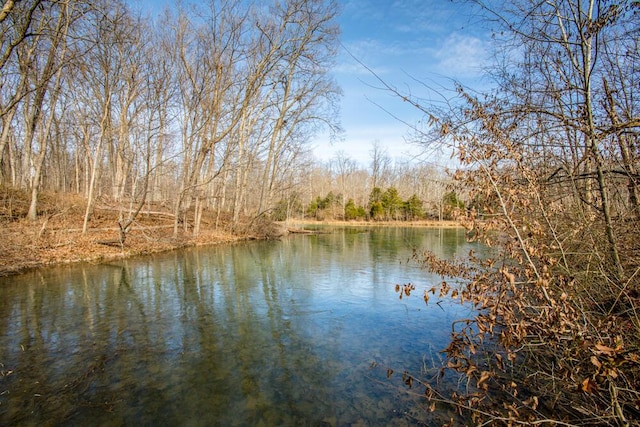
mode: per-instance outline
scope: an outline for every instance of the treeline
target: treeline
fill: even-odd
[[[174,233],[199,234],[204,211],[226,213],[234,223],[243,215],[255,215],[270,209],[282,193],[312,164],[305,143],[320,129],[338,130],[336,102],[341,92],[327,72],[333,64],[340,31],[335,21],[338,6],[334,0],[209,1],[196,5],[178,3],[152,19],[144,17],[121,0],[25,0],[5,3],[0,15],[0,184],[30,191],[31,204],[27,217],[34,221],[38,216],[38,194],[43,190],[83,194],[87,201],[83,229],[87,229],[97,202],[120,210],[121,229],[125,230],[144,206],[162,208],[174,215]]]
[[[460,188],[453,186],[453,181],[444,168],[428,163],[411,162],[391,158],[385,148],[378,141],[373,141],[367,159],[356,161],[340,151],[326,163],[314,162],[308,168],[292,171],[290,185],[282,188],[277,194],[274,205],[264,213],[273,220],[282,221],[287,219],[340,220],[408,221],[421,219],[444,220],[452,219],[455,210],[465,206],[459,196]]]
[[[335,194],[331,191],[324,197],[318,196],[305,206],[299,199],[287,200],[281,199],[274,209],[271,218],[278,221],[283,221],[291,218],[312,219],[320,221],[329,220],[360,221],[412,221],[428,219],[435,220],[450,220],[454,219],[455,214],[465,207],[465,203],[459,198],[455,191],[451,191],[445,194],[442,199],[436,203],[428,204],[415,194],[404,200],[395,187],[390,187],[383,191],[380,187],[374,187],[369,196],[369,202],[365,205],[357,204],[352,197],[344,201],[343,194]]]

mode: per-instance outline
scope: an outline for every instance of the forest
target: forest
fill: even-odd
[[[80,195],[86,200],[81,231],[87,234],[97,204],[119,212],[119,224],[126,233],[140,211],[162,211],[174,217],[174,234],[199,235],[205,211],[234,228],[241,219],[274,214],[276,219],[306,215],[336,219],[400,218],[399,213],[380,210],[371,215],[371,204],[382,200],[371,191],[375,188],[400,192],[394,197],[413,198],[411,218],[444,217],[443,197],[449,180],[443,171],[433,166],[398,164],[373,140],[370,165],[362,166],[340,153],[326,165],[311,157],[308,140],[321,129],[339,134],[338,105],[340,91],[329,72],[334,62],[340,32],[335,22],[338,4],[318,1],[256,2],[219,1],[168,9],[154,18],[145,18],[122,1],[36,1],[6,2],[2,16],[2,46],[0,115],[2,119],[0,179],[2,186],[27,191],[31,199],[25,217],[34,222],[41,213],[38,202],[41,191]],[[326,206],[317,207],[318,198],[336,197]]]
[[[4,221],[34,224],[33,244],[61,214],[49,212],[41,203],[44,194],[75,197],[81,228],[73,232],[84,235],[99,224],[97,212],[111,211],[119,232],[116,242],[122,247],[132,227],[154,212],[164,218],[173,238],[197,237],[213,227],[238,231],[243,222],[297,218],[363,220],[457,219],[467,230],[469,239],[481,242],[495,252],[491,258],[479,259],[472,253],[460,260],[444,261],[427,252],[416,252],[415,262],[443,277],[441,286],[423,291],[426,304],[430,295],[448,296],[473,306],[475,315],[454,324],[445,365],[429,380],[416,375],[405,383],[421,387],[432,405],[448,405],[480,425],[637,425],[640,415],[640,5],[635,0],[512,0],[504,2],[466,1],[491,34],[494,62],[486,71],[492,88],[480,93],[457,83],[436,102],[401,91],[378,76],[380,86],[425,114],[423,124],[409,129],[416,144],[453,153],[459,167],[449,173],[430,164],[397,164],[374,142],[365,167],[341,154],[323,165],[309,155],[308,140],[320,130],[339,135],[339,88],[330,74],[339,46],[338,3],[332,0],[212,1],[201,7],[180,5],[150,21],[128,8],[124,1],[44,0],[5,1],[0,12],[0,171]],[[446,394],[437,383],[446,370],[460,375],[460,388]],[[20,209],[17,192],[28,198]]]

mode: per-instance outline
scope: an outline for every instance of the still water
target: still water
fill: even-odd
[[[422,298],[423,289],[439,284],[441,279],[418,269],[409,260],[412,248],[426,248],[446,257],[469,252],[463,230],[407,228],[332,229],[328,234],[290,236],[282,240],[192,249],[107,264],[57,267],[0,279],[0,425],[118,425],[273,426],[418,425],[431,422],[419,386],[409,389],[400,378],[404,370],[419,377],[438,357],[449,336],[452,320],[469,316],[468,308],[432,297],[427,306]],[[416,285],[415,295],[399,299],[394,286],[410,282]]]

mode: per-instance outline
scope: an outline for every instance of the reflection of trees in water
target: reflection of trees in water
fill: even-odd
[[[192,413],[200,423],[293,424],[333,414],[342,422],[359,420],[354,408],[363,409],[370,389],[362,369],[345,368],[339,357],[356,355],[360,360],[346,362],[366,364],[367,345],[364,341],[355,353],[341,349],[345,337],[358,337],[358,332],[334,314],[322,312],[318,307],[330,307],[322,299],[355,284],[339,282],[353,278],[365,293],[386,290],[388,271],[378,278],[363,270],[374,268],[375,250],[401,254],[434,238],[447,242],[447,235],[440,236],[420,230],[375,230],[335,235],[299,236],[279,242],[259,242],[249,245],[189,250],[111,265],[53,269],[15,278],[15,286],[0,287],[0,370],[14,372],[0,379],[0,404],[0,424],[41,423],[129,421],[178,423]],[[369,324],[375,326],[377,318],[372,314]]]
[[[70,419],[81,420],[85,417],[112,419],[114,415],[107,412],[119,406],[129,407],[128,412],[121,412],[121,416],[155,417],[174,402],[167,372],[175,361],[178,351],[174,345],[175,330],[165,326],[175,323],[176,293],[160,283],[155,275],[139,280],[154,270],[147,265],[135,268],[135,274],[126,264],[118,266],[81,267],[70,277],[53,272],[41,286],[27,280],[22,285],[29,288],[27,292],[14,292],[4,300],[14,311],[7,322],[17,326],[3,337],[1,362],[12,372],[13,384],[6,383],[8,393],[3,396],[0,425],[22,419],[31,423],[49,422],[54,424]],[[179,420],[182,414],[176,410],[174,417]]]
[[[305,289],[313,285],[310,280],[300,275],[300,270],[296,266],[300,259],[295,253],[297,246],[293,245],[257,246],[258,253],[254,254],[261,261],[257,262],[262,293],[266,306],[265,329],[272,346],[271,370],[262,378],[271,395],[268,400],[280,403],[279,407],[268,409],[267,420],[272,423],[290,422],[297,417],[300,421],[325,413],[327,408],[319,408],[321,403],[325,403],[331,398],[330,384],[334,374],[328,370],[322,356],[314,353],[316,347],[304,333],[307,316],[300,310],[310,306],[307,298],[313,294]]]
[[[211,413],[216,416],[215,421],[224,423],[225,417],[236,417],[227,421],[255,423],[266,417],[271,424],[285,421],[279,418],[294,416],[296,406],[305,400],[314,403],[311,393],[300,393],[303,386],[299,372],[309,371],[310,364],[315,372],[323,365],[310,350],[301,358],[300,351],[305,339],[297,334],[294,318],[290,316],[292,301],[281,290],[283,284],[275,282],[284,261],[282,254],[273,244],[259,244],[235,247],[221,256],[219,251],[193,252],[182,261],[193,264],[181,270],[192,271],[194,262],[200,264],[194,280],[176,280],[192,290],[188,294],[188,304],[196,307],[197,318],[192,320],[198,325],[191,338],[198,341],[199,351],[190,353],[185,357],[191,366],[186,383],[194,385],[193,390],[206,390],[209,383]],[[199,280],[207,280],[210,286],[197,286]],[[184,405],[201,405],[197,398]],[[326,371],[315,381],[330,377]]]
[[[438,250],[442,247],[443,243],[439,236],[441,232],[447,230],[437,229],[431,229],[415,227],[378,227],[371,230],[369,242],[370,250],[374,260],[385,259],[390,256],[398,259],[403,258],[415,248],[428,247]]]
[[[109,337],[101,328],[107,316],[114,316],[118,321],[118,312],[105,303],[123,282],[122,269],[118,269],[114,280],[109,280],[110,276],[102,267],[103,283],[87,274],[85,269],[81,267],[74,270],[64,268],[45,270],[47,277],[40,273],[20,277],[20,289],[3,290],[3,300],[13,313],[2,315],[13,327],[3,335],[1,360],[6,370],[13,372],[4,379],[12,378],[2,385],[7,387],[4,391],[0,413],[0,424],[12,424],[17,422],[58,424],[75,415],[82,407],[91,406],[106,408],[111,406],[114,399],[98,392],[101,372],[117,358],[117,351]],[[112,322],[117,327],[122,327],[116,322]],[[126,299],[131,302],[131,294]]]

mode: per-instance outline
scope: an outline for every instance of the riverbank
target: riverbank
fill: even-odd
[[[122,246],[116,243],[119,237],[118,218],[120,211],[104,202],[97,206],[86,233],[82,233],[85,204],[84,199],[78,196],[44,193],[40,199],[41,212],[37,221],[25,220],[29,199],[23,192],[2,188],[0,192],[0,225],[2,232],[0,242],[0,276],[15,274],[31,269],[53,265],[80,262],[99,262],[173,250],[190,246],[222,244],[252,239],[265,238],[265,226],[256,227],[260,230],[252,233],[252,227],[244,226],[232,231],[225,224],[224,220],[215,228],[215,218],[204,218],[202,230],[196,238],[186,234],[175,237],[173,233],[173,218],[168,209],[156,208],[142,212],[137,218],[132,229],[127,235],[126,244]],[[286,230],[300,229],[307,225],[354,226],[381,226],[398,225],[416,227],[458,227],[454,221],[373,222],[290,220],[279,225]]]
[[[159,224],[150,218],[138,220],[127,236],[126,244],[122,246],[114,243],[119,235],[116,218],[103,217],[92,222],[91,228],[83,235],[82,230],[82,221],[78,222],[66,216],[58,218],[45,217],[34,222],[23,219],[2,224],[2,240],[0,244],[0,276],[15,274],[31,269],[53,265],[80,262],[99,262],[167,251],[190,246],[229,243],[247,239],[248,236],[235,234],[222,230],[203,230],[197,238],[182,236],[177,238],[173,237],[173,226],[166,224]]]
[[[174,238],[172,224],[159,224],[157,219],[143,218],[139,220],[128,235],[125,246],[103,244],[118,238],[117,218],[97,209],[98,218],[94,220],[86,234],[82,234],[82,220],[68,213],[45,217],[34,222],[23,219],[2,223],[2,240],[0,244],[0,276],[16,274],[30,269],[54,265],[81,262],[99,262],[173,250],[186,247],[230,243],[259,238],[249,234],[236,234],[223,229],[204,229],[197,238],[185,236]],[[313,225],[371,227],[386,226],[435,227],[453,228],[460,226],[454,222],[443,222],[423,221],[407,223],[326,221],[318,222],[295,220],[282,224],[289,229],[301,229],[305,226]]]
[[[98,204],[90,221],[86,233],[82,232],[86,201],[77,195],[42,193],[39,202],[39,217],[35,222],[25,219],[30,199],[24,192],[3,187],[0,190],[0,226],[2,230],[0,242],[0,275],[5,276],[19,273],[31,269],[53,265],[80,262],[99,262],[167,251],[189,246],[228,243],[250,238],[246,234],[229,232],[222,227],[213,230],[211,218],[205,222],[205,227],[197,238],[186,235],[173,237],[173,218],[168,209],[155,209],[139,214],[131,230],[127,235],[125,246],[117,244],[119,237],[118,218],[120,211],[104,201]]]
[[[462,227],[460,223],[456,221],[442,220],[444,221],[432,220],[402,221],[340,221],[336,220],[328,221],[318,221],[298,219],[291,219],[282,223],[288,227],[302,227],[310,225],[344,226],[355,227],[393,226],[412,227],[439,228],[460,228]]]

